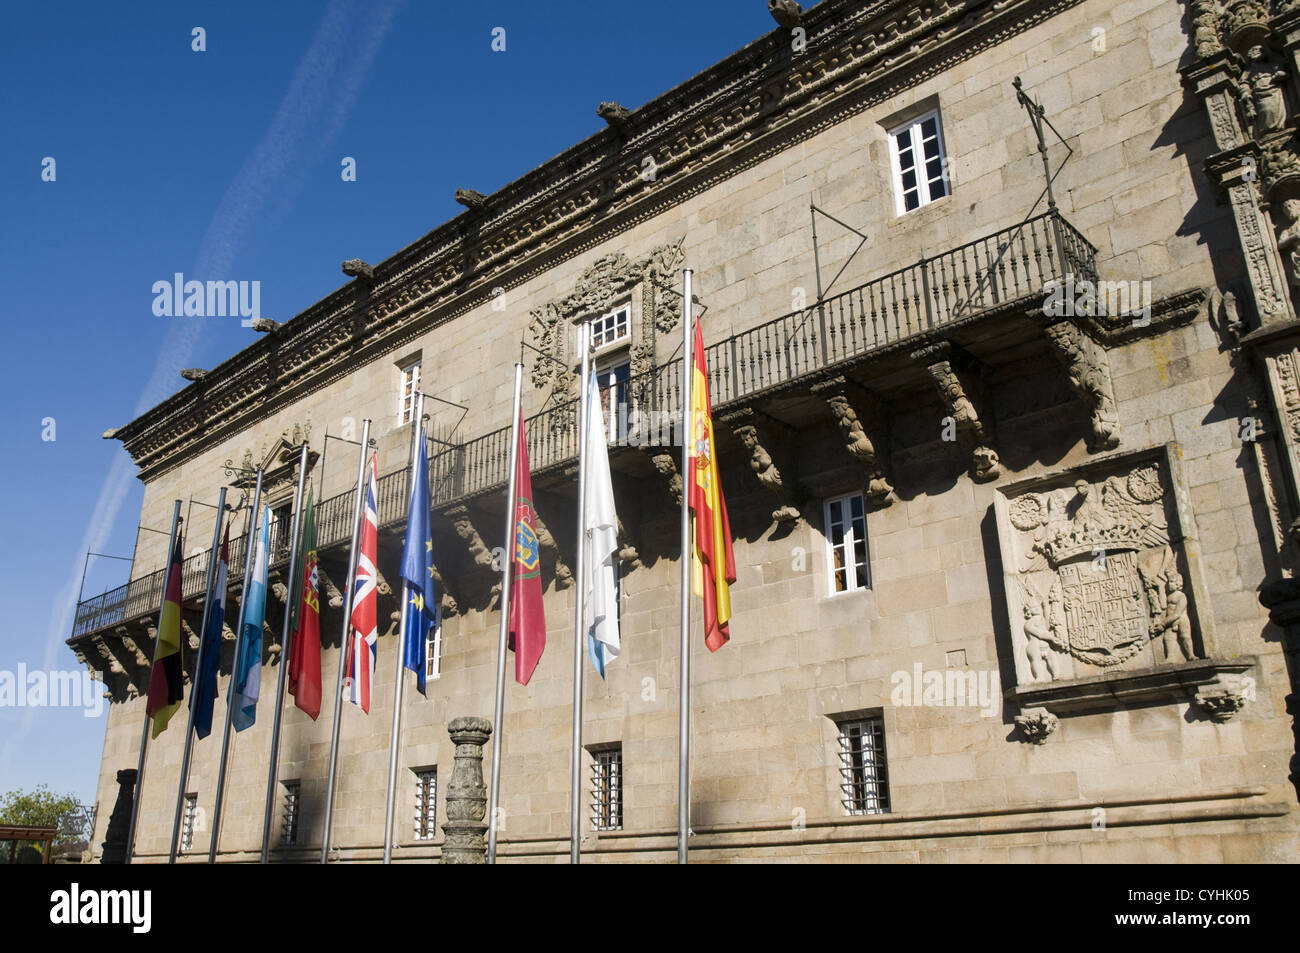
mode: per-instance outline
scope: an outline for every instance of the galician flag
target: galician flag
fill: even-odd
[[[617,582],[618,537],[618,519],[616,515],[603,414],[595,374],[590,377],[587,395],[588,415],[585,462],[586,509],[581,522],[584,574],[584,626],[587,636],[589,656],[603,679],[607,662],[618,656],[620,649]]]
[[[262,634],[265,612],[270,534],[270,508],[264,506],[253,550],[248,557],[254,560],[247,591],[243,595],[243,624],[239,638],[229,704],[233,705],[232,720],[236,731],[241,731],[255,724],[257,704],[260,692],[262,645]]]
[[[509,648],[516,653],[516,682],[527,685],[544,651],[546,637],[542,587],[540,575],[540,545],[536,532],[526,435],[521,412],[519,423],[516,472],[516,499],[514,503],[514,541],[511,563],[513,578],[509,623]]]
[[[291,596],[290,605],[297,610],[291,620],[291,654],[288,673],[288,690],[294,697],[294,705],[316,720],[320,712],[322,692],[321,673],[321,648],[319,626],[319,577],[313,496],[309,487],[304,516],[300,552],[304,554],[303,570],[296,599]]]
[[[225,529],[215,576],[207,629],[203,637],[203,650],[199,665],[199,673],[191,694],[190,705],[195,708],[194,723],[197,738],[206,738],[211,732],[214,705],[217,692],[218,673],[226,606],[229,556],[229,522]]]
[[[706,646],[714,652],[728,641],[731,610],[729,586],[736,578],[731,532],[716,459],[716,444],[712,422],[705,355],[700,324],[697,318],[694,335],[694,364],[691,388],[692,404],[690,431],[692,441],[688,504],[693,515],[693,591],[703,598]]]
[[[348,690],[348,700],[368,714],[377,652],[377,459],[373,454],[369,478],[365,489],[364,508],[356,564],[353,603],[350,621],[352,633],[348,668],[345,677],[345,686]]]
[[[434,586],[430,518],[431,505],[424,428],[420,422],[418,453],[414,462],[412,489],[402,564],[402,577],[407,584],[407,603],[405,607],[403,665],[417,673],[418,689],[422,695],[426,695],[426,647],[430,628],[437,623],[436,615],[437,597]]]
[[[179,707],[183,697],[182,661],[180,640],[181,620],[182,542],[179,524],[170,558],[166,577],[160,625],[151,670],[146,709],[148,715],[152,720],[151,737],[156,738],[168,725],[170,719]]]

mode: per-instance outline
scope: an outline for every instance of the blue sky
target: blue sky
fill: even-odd
[[[338,0],[331,3],[236,3],[28,4],[10,7],[0,39],[0,320],[2,324],[4,497],[10,501],[0,634],[0,670],[77,668],[65,644],[86,550],[130,556],[140,515],[141,485],[120,444],[100,437],[182,387],[181,367],[212,367],[253,340],[236,318],[155,317],[151,285],[179,271],[198,279],[260,280],[262,315],[287,320],[346,281],[338,264],[347,257],[379,262],[461,211],[451,197],[458,186],[490,193],[603,126],[594,107],[609,98],[634,109],[775,27],[761,0],[663,0],[651,5],[583,0],[495,3]],[[0,791],[43,783],[94,802],[105,716],[90,718],[78,709],[0,707]],[[128,563],[96,558],[85,579],[88,596],[125,582]],[[341,181],[344,156],[356,158],[357,181]],[[191,50],[195,26],[206,30],[206,52]],[[490,49],[495,27],[505,28],[505,52]],[[54,158],[55,181],[41,181],[44,158]]]

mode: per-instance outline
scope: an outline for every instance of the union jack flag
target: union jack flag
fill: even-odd
[[[367,486],[357,561],[351,618],[352,637],[351,656],[345,679],[349,700],[369,712],[377,649],[377,460],[372,454],[372,464]]]

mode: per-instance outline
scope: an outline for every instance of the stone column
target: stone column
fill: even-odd
[[[117,771],[117,781],[119,785],[119,792],[108,821],[101,859],[102,864],[125,864],[128,835],[135,792],[137,769],[126,769]]]
[[[445,836],[441,862],[445,864],[486,864],[485,822],[487,791],[482,772],[483,747],[492,733],[491,721],[478,717],[457,717],[448,724],[449,735],[456,746],[454,767],[446,798],[447,823],[442,826]]]

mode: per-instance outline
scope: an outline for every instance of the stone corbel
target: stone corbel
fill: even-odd
[[[123,646],[131,656],[137,668],[146,669],[150,667],[151,661],[130,636],[125,626],[115,628]]]
[[[779,444],[788,445],[790,434],[784,425],[750,408],[744,408],[720,417],[721,422],[730,427],[749,454],[749,466],[760,484],[779,498],[780,504],[772,513],[773,520],[783,523],[796,523],[800,515],[796,499],[797,487],[791,474],[795,472],[792,464],[783,459],[786,475],[778,468],[768,447],[776,448]]]
[[[318,562],[317,567],[317,572],[321,593],[325,596],[325,600],[329,607],[336,610],[343,609],[344,599],[343,594]]]
[[[678,457],[671,453],[662,451],[650,454],[651,462],[659,476],[667,492],[673,500],[676,507],[680,508],[683,494],[683,483],[681,475],[678,469]]]
[[[1019,714],[1014,717],[1014,722],[1020,730],[1025,741],[1037,745],[1044,744],[1050,735],[1055,732],[1059,724],[1059,719],[1045,708],[1035,707],[1025,709]]]
[[[547,527],[539,512],[534,508],[534,526],[541,551],[554,561],[554,569],[557,589],[566,589],[574,585],[574,576],[572,570],[564,560],[554,537]]]
[[[1237,712],[1241,711],[1253,694],[1253,682],[1246,676],[1236,673],[1221,673],[1214,683],[1200,687],[1194,697],[1196,704],[1202,708],[1215,723],[1224,723],[1229,722]]]
[[[436,589],[440,596],[441,607],[444,614],[455,614],[458,610],[458,602],[451,594],[443,576],[436,564],[431,563],[432,575]]]
[[[885,476],[882,455],[868,434],[857,408],[874,402],[862,388],[840,375],[812,386],[812,391],[824,399],[841,433],[847,452],[861,464],[867,479],[866,495],[871,502],[879,506],[888,505],[893,499],[893,487]],[[864,414],[869,420],[880,421],[883,415],[874,412]],[[888,441],[884,438],[880,445],[887,446]]]
[[[638,548],[631,542],[631,537],[622,519],[618,518],[618,540],[619,546],[618,555],[625,571],[635,569],[641,565]]]
[[[106,662],[108,672],[117,675],[126,675],[126,669],[107,643],[99,634],[91,636],[91,643],[100,657]]]
[[[942,422],[945,428],[952,426],[957,443],[971,456],[970,475],[975,481],[986,482],[997,478],[1003,472],[998,455],[993,446],[991,418],[982,419],[971,396],[978,392],[973,382],[959,374],[956,365],[957,351],[944,341],[913,352],[912,357],[924,366],[933,380],[949,419]]]
[[[1044,326],[1044,330],[1054,355],[1065,371],[1075,393],[1088,409],[1091,421],[1091,428],[1087,443],[1089,451],[1094,453],[1116,449],[1119,444],[1119,423],[1111,373],[1107,352],[1070,320],[1063,319]]]

